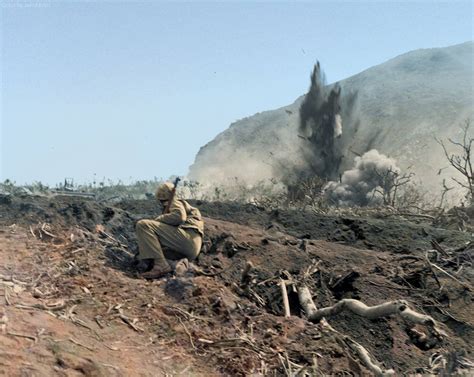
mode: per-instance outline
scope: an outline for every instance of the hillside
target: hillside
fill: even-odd
[[[193,202],[203,211],[206,228],[202,252],[189,270],[157,280],[144,280],[132,266],[132,254],[136,246],[134,227],[136,219],[153,217],[158,213],[155,200],[125,200],[113,205],[79,197],[0,196],[0,375],[13,376],[213,376],[388,375],[392,369],[396,374],[448,375],[473,373],[472,267],[473,244],[468,233],[438,228],[427,218],[330,216],[295,210],[271,211],[250,205],[216,202]],[[389,301],[388,305],[396,305],[397,312],[369,317],[345,309],[341,305],[360,302],[377,307]],[[316,307],[327,311],[325,320],[314,318],[300,297],[306,286]],[[364,348],[369,360],[386,374],[377,373],[361,355],[360,346]],[[284,297],[288,297],[290,315],[284,316]],[[407,307],[421,315],[422,322],[414,320]],[[283,297],[281,285],[286,280],[287,292]]]
[[[442,48],[422,49],[406,53],[339,82],[343,97],[358,91],[356,107],[360,125],[357,131],[350,130],[352,141],[343,161],[343,168],[351,167],[355,153],[362,153],[372,148],[397,159],[402,169],[411,166],[417,177],[426,187],[434,191],[439,190],[442,178],[451,176],[453,172],[446,169],[438,176],[439,169],[446,166],[442,150],[433,138],[457,138],[461,135],[460,126],[465,119],[474,117],[473,70],[473,42]],[[278,176],[278,171],[285,167],[285,162],[296,159],[304,141],[298,137],[299,109],[303,96],[292,104],[279,109],[262,112],[236,122],[206,145],[201,148],[189,172],[189,178],[204,182],[221,181],[227,178],[238,177],[249,182],[257,180]]]

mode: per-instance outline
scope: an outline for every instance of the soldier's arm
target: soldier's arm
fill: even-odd
[[[186,211],[184,205],[178,200],[173,200],[170,206],[169,213],[158,216],[155,220],[169,225],[178,226],[182,224],[186,221],[187,217]]]

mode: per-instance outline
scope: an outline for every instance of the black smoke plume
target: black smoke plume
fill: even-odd
[[[342,99],[341,90],[339,85],[326,86],[323,72],[318,61],[314,67],[311,77],[311,85],[299,109],[300,117],[299,132],[301,138],[305,139],[302,148],[302,155],[304,163],[299,175],[303,178],[310,176],[317,176],[326,180],[338,180],[341,172],[341,165],[347,145],[345,134],[346,122],[350,124],[352,134],[357,128],[357,123],[351,119],[356,99],[356,94],[351,94]]]
[[[314,67],[311,77],[311,85],[299,109],[300,120],[298,132],[302,139],[300,154],[302,161],[297,167],[291,179],[287,180],[287,187],[289,192],[297,192],[302,183],[316,177],[328,183],[322,186],[325,194],[333,203],[340,205],[355,205],[364,206],[377,202],[381,198],[376,194],[383,191],[384,183],[382,177],[396,177],[400,172],[395,160],[388,157],[372,148],[380,138],[381,132],[374,130],[357,143],[362,153],[357,154],[352,150],[352,146],[355,142],[360,123],[357,108],[357,93],[344,93],[338,84],[326,85],[323,73],[318,62]],[[357,155],[354,166],[354,158],[353,153]]]

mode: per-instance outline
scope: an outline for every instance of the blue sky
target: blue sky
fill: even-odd
[[[444,2],[319,1],[311,2],[122,2],[5,0],[1,5],[1,161],[0,180],[10,179],[20,183],[36,181],[53,184],[71,176],[82,183],[98,178],[130,180],[185,174],[199,149],[235,121],[258,112],[290,104],[307,90],[312,66],[319,59],[329,82],[337,81],[413,49],[447,46],[473,40],[472,3],[456,1]]]

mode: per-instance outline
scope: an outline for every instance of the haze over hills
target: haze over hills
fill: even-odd
[[[356,115],[360,121],[358,128],[345,133],[344,124],[350,124],[342,111],[343,135],[351,139],[340,169],[345,170],[352,166],[354,157],[373,148],[397,160],[402,169],[411,168],[418,180],[429,190],[439,191],[442,178],[452,176],[454,172],[446,169],[439,175],[439,169],[447,166],[441,147],[436,143],[435,138],[459,138],[462,133],[460,126],[468,117],[474,121],[473,64],[473,41],[449,47],[415,50],[399,56],[339,82],[343,98],[357,91]],[[295,163],[299,158],[302,145],[307,141],[299,135],[299,108],[305,96],[301,96],[292,104],[279,109],[262,112],[236,122],[206,145],[201,148],[189,172],[189,178],[203,182],[221,182],[234,177],[250,182],[277,177],[282,169]],[[474,132],[474,123],[470,131]]]

